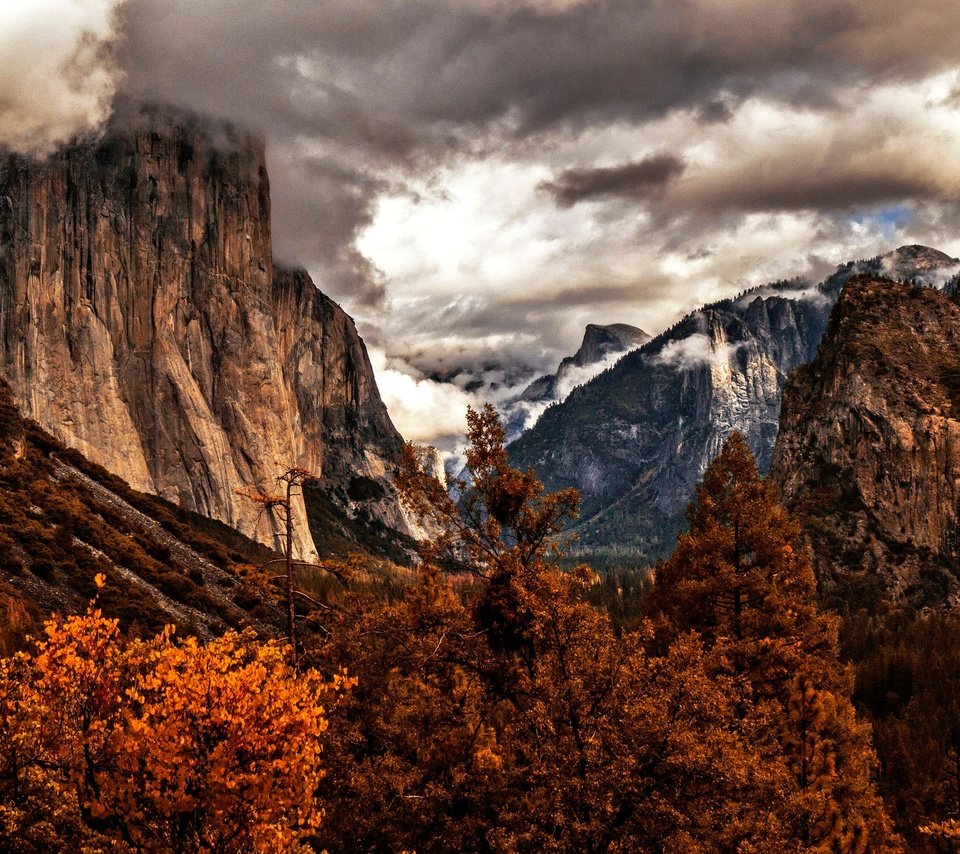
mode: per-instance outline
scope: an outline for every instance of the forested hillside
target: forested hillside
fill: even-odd
[[[700,486],[689,533],[682,537],[633,628],[621,628],[588,601],[597,578],[588,567],[560,570],[564,527],[577,514],[578,496],[571,490],[547,495],[534,475],[509,466],[498,419],[489,411],[471,414],[473,492],[459,508],[420,467],[412,447],[398,484],[410,507],[437,518],[445,533],[426,548],[416,581],[388,590],[331,585],[318,593],[297,672],[282,664],[282,648],[236,634],[200,646],[163,635],[143,646],[124,638],[94,610],[78,620],[54,621],[32,656],[8,661],[0,687],[11,700],[2,719],[6,743],[17,747],[0,775],[9,828],[43,827],[46,841],[70,832],[94,849],[203,850],[233,831],[254,850],[268,850],[278,840],[299,840],[319,850],[522,851],[750,850],[755,851],[898,851],[903,847],[874,783],[877,764],[868,723],[858,718],[851,700],[853,671],[838,658],[837,619],[818,610],[813,573],[796,525],[779,505],[739,434],[728,440]],[[235,716],[250,715],[244,724],[192,707],[190,681],[176,675],[196,666],[221,674]],[[165,740],[184,727],[198,727],[205,740],[183,762],[187,790],[168,788]],[[287,769],[317,783],[311,792],[266,785],[257,768]],[[244,765],[234,750],[254,758],[243,778],[251,811],[239,813],[231,781]],[[55,707],[59,726],[37,734],[32,725]],[[92,578],[93,595],[106,596],[112,580]],[[118,783],[131,762],[145,772]],[[253,700],[267,691],[277,699],[264,707]],[[56,817],[48,795],[64,793]],[[456,563],[457,575],[439,570]]]
[[[36,424],[20,417],[6,384],[0,381],[0,552],[8,650],[28,630],[36,630],[39,618],[54,611],[79,612],[95,592],[94,577],[102,573],[108,581],[99,601],[104,612],[119,619],[124,630],[134,635],[156,632],[168,623],[207,638],[230,627],[256,626],[261,633],[271,634],[276,614],[250,580],[252,569],[274,554],[225,525],[181,509],[161,499],[133,491],[124,482],[55,440]]]

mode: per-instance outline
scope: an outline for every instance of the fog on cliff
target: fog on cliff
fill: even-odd
[[[75,135],[97,130],[110,114],[111,103],[121,75],[112,50],[118,36],[118,9],[123,0],[92,0],[83,3],[67,0],[8,0],[0,6],[0,144],[19,152],[44,153]]]
[[[700,303],[770,280],[804,274],[815,280],[837,263],[916,241],[959,255],[960,24],[949,0],[918,0],[907,7],[885,0],[749,0],[664,3],[604,0],[332,0],[318,5],[292,0],[13,0],[0,9],[0,143],[41,153],[76,134],[96,132],[118,95],[164,101],[252,126],[266,136],[273,189],[276,251],[282,260],[306,265],[321,287],[355,316],[372,352],[382,390],[401,431],[424,441],[459,429],[464,405],[482,395],[504,397],[575,350],[585,323],[628,322],[655,333]]]

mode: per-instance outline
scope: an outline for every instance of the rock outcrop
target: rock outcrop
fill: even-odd
[[[583,548],[592,551],[628,552],[630,560],[654,560],[670,552],[699,478],[727,435],[735,429],[744,432],[763,472],[769,468],[777,433],[783,387],[791,370],[814,359],[830,311],[846,281],[860,272],[895,271],[904,276],[942,284],[944,271],[956,269],[957,260],[926,247],[905,247],[883,257],[843,265],[833,276],[815,287],[799,279],[767,285],[700,309],[567,396],[563,403],[549,408],[535,425],[510,446],[511,459],[522,467],[533,466],[549,488],[576,486],[583,499],[582,519],[576,528]]]
[[[812,541],[815,563],[825,594],[858,605],[878,596],[916,605],[956,603],[960,571],[960,307],[939,291],[869,278],[858,278],[847,284],[835,308],[816,360],[793,374],[786,388],[771,476],[779,483],[785,504],[801,519]]]
[[[447,475],[444,460],[442,454],[439,449],[434,446],[427,445],[423,445],[418,447],[422,454],[422,465],[425,472],[430,476],[435,478],[442,484],[446,485],[447,481]]]
[[[402,442],[380,400],[367,354],[349,316],[316,289],[305,273],[276,268],[272,258],[269,187],[262,142],[247,133],[186,117],[147,111],[113,125],[101,141],[73,145],[41,163],[10,155],[0,162],[0,364],[23,413],[139,490],[152,492],[270,542],[273,536],[271,519],[258,519],[257,508],[234,492],[244,486],[269,491],[278,472],[293,465],[307,469],[343,495],[351,476],[368,478],[384,487],[376,512],[389,526],[404,527],[387,475],[397,461]],[[301,524],[297,547],[302,555],[312,551],[311,536]]]
[[[581,370],[602,363],[611,357],[641,346],[652,338],[642,329],[626,324],[597,325],[587,324],[580,347],[574,355],[562,359],[555,374],[547,374],[537,378],[521,393],[520,400],[529,402],[561,400],[575,384],[591,379],[592,373]]]

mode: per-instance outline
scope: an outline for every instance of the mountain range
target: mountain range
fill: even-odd
[[[828,279],[815,285],[802,280],[775,282],[705,306],[690,314],[545,411],[537,423],[510,446],[511,459],[521,467],[532,466],[550,489],[575,486],[583,498],[582,516],[575,528],[582,550],[595,554],[623,554],[631,561],[654,561],[670,551],[699,477],[733,429],[744,433],[764,473],[771,467],[784,387],[791,371],[814,360],[832,308],[846,283],[858,275],[889,276],[928,285],[945,286],[960,262],[936,250],[920,246],[904,246],[884,256],[842,264]]]
[[[145,107],[112,123],[102,138],[65,147],[43,162],[9,154],[0,161],[0,367],[20,416],[32,420],[54,442],[122,479],[130,488],[232,528],[268,547],[275,547],[279,524],[237,491],[271,492],[278,474],[294,465],[308,472],[294,546],[298,556],[344,554],[356,548],[407,562],[420,529],[398,501],[392,482],[403,446],[377,391],[373,369],[352,320],[315,286],[306,272],[281,266],[272,259],[269,186],[262,143],[250,133],[193,116]],[[877,593],[925,603],[953,598],[957,534],[952,462],[953,318],[959,261],[934,249],[913,244],[871,259],[847,262],[823,282],[778,281],[702,307],[655,337],[627,324],[587,325],[579,351],[529,385],[515,403],[547,409],[508,449],[515,464],[533,467],[550,489],[574,485],[582,495],[583,513],[575,528],[581,552],[635,566],[653,563],[671,549],[696,483],[724,440],[734,429],[744,433],[763,473],[771,469],[787,501],[809,526],[822,581],[842,586],[882,577]],[[834,579],[831,561],[861,565],[863,578]],[[900,352],[922,352],[924,367],[892,362]],[[911,321],[886,333],[875,328],[886,317]],[[897,346],[870,349],[863,341],[897,341]],[[909,454],[896,444],[910,430]]]

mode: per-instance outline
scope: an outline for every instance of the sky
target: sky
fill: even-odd
[[[6,0],[0,7],[0,144],[41,154],[72,136],[101,128],[117,95],[166,102],[244,124],[266,137],[276,259],[308,268],[318,285],[354,316],[370,350],[383,398],[405,437],[448,446],[463,429],[465,407],[486,397],[502,401],[576,349],[586,323],[631,323],[655,334],[698,305],[780,277],[821,278],[842,261],[875,255],[906,243],[923,243],[960,256],[960,19],[951,0],[533,0]]]

